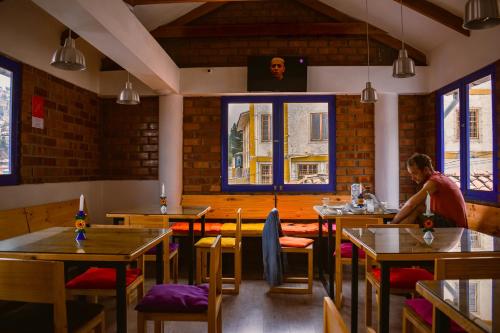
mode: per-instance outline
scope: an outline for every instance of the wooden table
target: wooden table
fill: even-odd
[[[337,217],[366,217],[392,219],[395,215],[395,213],[390,212],[379,212],[358,214],[347,212],[342,212],[342,214],[338,214],[338,209],[323,208],[325,207],[318,205],[313,207],[313,209],[318,215],[318,248],[319,246],[318,255],[318,268],[319,276],[327,292],[331,298],[334,298],[334,290],[335,268],[333,260],[333,253],[335,248],[333,236],[333,224]],[[322,226],[325,221],[328,227],[327,247],[328,273],[328,281],[325,280],[323,274],[323,261],[322,257],[323,249],[322,239],[323,233]]]
[[[416,286],[416,290],[425,298],[434,305],[436,312],[436,318],[435,323],[437,332],[448,332],[450,327],[450,320],[454,321],[468,332],[475,333],[486,333],[500,332],[500,280],[488,279],[473,279],[469,280],[450,280],[428,281],[419,281]]]
[[[194,279],[195,256],[194,253],[194,224],[197,219],[201,219],[201,235],[204,236],[205,226],[205,215],[210,211],[211,207],[209,206],[175,206],[171,205],[167,206],[167,210],[165,214],[161,213],[159,204],[154,206],[139,207],[113,211],[106,214],[107,217],[118,218],[123,218],[126,225],[131,215],[142,216],[161,217],[171,219],[183,219],[189,221],[189,231],[188,236],[190,243],[188,250],[188,257],[192,259],[189,264],[188,275],[188,283],[193,285]]]
[[[400,266],[410,266],[418,262],[433,261],[437,258],[490,257],[500,257],[500,238],[464,228],[435,228],[433,241],[429,244],[424,241],[422,229],[402,228],[346,228],[343,232],[352,243],[352,277],[351,286],[352,290],[351,321],[351,332],[357,332],[358,288],[358,247],[363,249],[366,254],[378,262],[381,270],[379,305],[378,332],[383,333],[389,332],[389,293],[390,289],[389,274],[391,267]]]
[[[74,263],[85,266],[91,266],[112,267],[116,269],[116,285],[117,311],[116,315],[117,325],[117,332],[127,332],[126,278],[126,266],[137,259],[151,248],[157,246],[157,262],[163,263],[163,248],[168,249],[168,238],[173,232],[169,229],[90,228],[86,229],[87,240],[75,242],[75,228],[69,227],[54,227],[0,241],[0,257],[9,258],[63,261],[67,264]],[[156,283],[164,283],[163,269],[157,269]]]

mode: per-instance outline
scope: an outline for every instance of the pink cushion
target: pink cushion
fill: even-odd
[[[390,268],[390,288],[409,289],[414,289],[417,282],[421,280],[433,280],[434,278],[433,274],[426,270],[421,268]],[[373,274],[376,279],[380,281],[380,268],[373,268]]]
[[[417,314],[427,325],[432,326],[432,304],[425,299],[421,298],[417,298],[413,299],[405,300],[405,304]],[[455,333],[462,333],[466,331],[459,326],[455,321],[451,321],[450,326],[450,332]]]
[[[169,252],[171,253],[179,249],[179,245],[180,244],[171,242],[169,244]],[[151,255],[156,254],[156,246],[146,252],[146,254]]]
[[[350,243],[341,243],[340,248],[341,258],[352,258],[352,244]],[[366,254],[364,250],[363,249],[359,249],[358,252],[358,256],[360,259],[364,259],[366,258]],[[334,251],[334,255],[335,257],[335,253]]]
[[[207,284],[196,286],[192,285],[170,284],[161,284],[159,285],[154,285],[137,305],[135,309],[142,312],[169,312],[182,313],[205,312],[208,308],[208,292],[209,288]]]
[[[79,275],[66,283],[66,288],[73,289],[112,289],[116,288],[116,269],[112,268],[103,268],[91,267],[85,272]],[[139,277],[143,272],[139,269],[126,269],[126,286],[130,285],[135,279]]]

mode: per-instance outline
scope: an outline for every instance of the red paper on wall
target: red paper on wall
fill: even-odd
[[[37,128],[43,129],[44,127],[44,98],[41,96],[33,96],[32,99],[32,127]]]

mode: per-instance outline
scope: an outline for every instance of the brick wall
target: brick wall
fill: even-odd
[[[364,36],[310,36],[306,37],[284,36],[277,37],[265,36],[264,37],[212,38],[162,38],[158,40],[179,67],[246,66],[248,56],[266,55],[303,56],[308,58],[309,65],[316,66],[325,65],[366,65],[366,42]],[[279,1],[239,2],[229,3],[206,15],[188,24],[191,25],[253,24],[277,23],[291,23],[334,22],[334,20],[297,2],[288,0],[277,0]],[[397,57],[397,51],[371,39],[370,60],[373,65],[392,65],[393,60]]]
[[[95,180],[101,178],[100,163],[101,158],[100,135],[100,129],[101,119],[99,111],[99,100],[96,94],[71,84],[28,65],[23,65],[22,76],[21,131],[21,142],[20,163],[21,183],[39,183]],[[45,98],[45,125],[43,130],[31,127],[31,99],[35,95]]]
[[[101,100],[101,106],[103,123],[102,140],[102,171],[104,179],[158,179],[158,137],[159,103],[158,97],[142,97],[139,105],[118,105],[115,98]]]
[[[221,120],[220,97],[186,97],[184,103],[183,186],[183,194],[198,194],[217,193],[221,191],[221,169],[220,162],[221,158],[220,125]],[[337,193],[342,194],[350,193],[350,185],[354,182],[361,182],[366,185],[374,186],[374,114],[372,105],[364,105],[359,102],[359,96],[336,96],[337,136],[336,143],[337,155]]]

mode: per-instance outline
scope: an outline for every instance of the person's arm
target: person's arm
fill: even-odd
[[[421,190],[411,197],[403,206],[399,212],[394,218],[391,222],[391,224],[398,224],[411,215],[420,205],[424,204],[426,199],[427,193],[431,194],[435,192],[437,188],[436,182],[429,180],[424,185]]]

